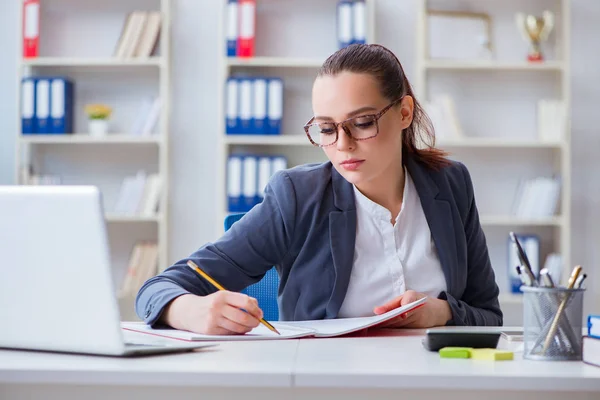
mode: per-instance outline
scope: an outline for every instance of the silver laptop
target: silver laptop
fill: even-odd
[[[113,280],[101,196],[97,188],[89,186],[0,186],[0,347],[5,348],[52,351],[121,356],[189,351],[212,344],[158,343],[151,338],[137,343],[126,343],[120,324],[120,315]]]

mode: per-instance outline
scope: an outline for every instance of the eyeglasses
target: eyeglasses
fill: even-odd
[[[399,98],[384,108],[377,114],[362,115],[350,118],[339,123],[331,122],[314,123],[314,117],[303,127],[309,140],[314,146],[325,147],[333,145],[338,141],[339,135],[339,126],[342,126],[346,134],[354,140],[359,141],[370,139],[378,135],[379,131],[378,124],[378,120],[393,106],[403,99]]]

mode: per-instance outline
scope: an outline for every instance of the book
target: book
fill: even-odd
[[[587,364],[596,366],[600,367],[600,338],[593,337],[589,336],[584,336],[582,340],[582,361]]]
[[[426,297],[383,314],[368,317],[297,321],[270,322],[282,335],[276,335],[261,324],[248,333],[241,335],[207,335],[186,331],[167,328],[153,328],[146,324],[137,322],[122,322],[121,327],[125,330],[192,342],[197,341],[232,341],[255,340],[271,340],[314,337],[318,338],[337,337],[364,330],[381,324],[398,316],[423,306],[426,301]]]
[[[587,319],[587,336],[593,337],[599,339],[600,339],[600,315],[594,315],[590,314]]]

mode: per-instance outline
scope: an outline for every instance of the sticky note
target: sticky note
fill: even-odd
[[[489,348],[484,348],[480,349],[471,349],[471,358],[477,360],[499,361],[502,360],[513,360],[514,354],[512,351],[505,350],[501,350]]]
[[[439,350],[440,358],[470,358],[472,349],[467,347],[444,347]]]

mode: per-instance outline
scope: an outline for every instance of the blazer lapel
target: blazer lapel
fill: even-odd
[[[356,210],[352,185],[348,182],[332,167],[332,184],[334,195],[334,205],[340,210],[330,212],[329,219],[330,243],[335,274],[335,280],[333,289],[328,303],[326,307],[326,318],[330,319],[336,318],[343,302],[345,298],[351,274],[354,256],[357,222]]]
[[[449,201],[445,199],[433,177],[434,172],[419,164],[411,156],[405,157],[405,164],[413,180],[421,201],[422,208],[426,218],[436,247],[447,285],[447,292],[454,293],[455,291],[453,286],[457,281],[454,275],[457,270],[458,264],[454,224],[450,205]]]

